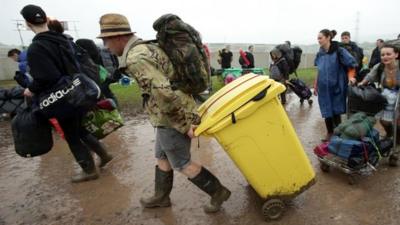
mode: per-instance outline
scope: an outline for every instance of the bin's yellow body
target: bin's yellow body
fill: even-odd
[[[294,196],[304,190],[313,183],[315,174],[291,123],[277,96],[286,89],[283,85],[266,77],[253,74],[248,74],[237,79],[224,87],[207,100],[198,110],[202,118],[202,122],[196,130],[196,135],[203,135],[215,137],[251,185],[262,198]],[[263,97],[263,90],[266,95]]]

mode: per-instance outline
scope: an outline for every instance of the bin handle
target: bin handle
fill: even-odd
[[[257,102],[255,101],[259,101],[265,97],[269,88],[271,87],[271,84],[269,85],[264,89],[260,92],[254,97],[249,101],[242,105],[238,108],[231,113],[231,119],[233,124],[235,124],[237,121],[235,114],[235,111],[236,111],[245,105],[252,101]]]
[[[256,75],[252,77],[246,80],[245,80],[233,87],[222,95],[217,98],[212,102],[208,105],[208,106],[204,111],[202,115],[200,115],[200,117],[201,119],[204,115],[212,105],[213,105],[221,98],[227,94],[235,89],[248,81],[253,79],[257,77],[259,77],[259,75]]]
[[[267,91],[271,86],[271,84],[269,85],[263,90],[254,97],[253,96],[252,101],[258,101],[262,99],[266,96],[267,92]]]
[[[231,119],[233,124],[237,123],[236,122],[236,118],[234,112],[232,112],[231,115]]]

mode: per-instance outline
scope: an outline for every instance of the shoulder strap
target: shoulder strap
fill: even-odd
[[[342,55],[340,51],[340,48],[342,48],[344,51],[345,49],[341,47],[340,46],[338,47],[336,52],[339,64],[341,66],[344,68],[346,68],[346,67],[343,62]]]
[[[69,40],[67,41],[70,49],[73,55],[73,58],[75,65],[80,73],[82,73],[82,69],[80,63],[79,63],[77,58],[76,51],[74,44],[71,40]]]
[[[384,64],[380,63],[379,64],[379,65],[377,69],[377,73],[378,79],[377,79],[382,85],[382,79],[383,79],[382,75],[384,70]]]
[[[143,44],[152,44],[150,43],[154,44],[158,43],[156,39],[150,40],[142,40],[140,39],[130,45],[128,51],[129,51],[138,45]]]

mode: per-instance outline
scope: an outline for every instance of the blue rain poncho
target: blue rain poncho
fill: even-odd
[[[348,79],[347,74],[347,68],[353,68],[357,65],[355,59],[348,51],[343,48],[339,47],[337,42],[332,42],[331,47],[327,53],[322,47],[317,54],[315,61],[315,65],[318,70],[318,78],[317,82],[318,96],[318,100],[322,117],[327,118],[342,114],[346,112],[346,103]]]

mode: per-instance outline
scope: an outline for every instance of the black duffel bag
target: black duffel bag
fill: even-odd
[[[53,145],[52,131],[51,126],[48,120],[42,118],[36,115],[30,108],[26,108],[26,109],[19,113],[13,118],[11,126],[12,126],[12,131],[14,142],[15,150],[17,154],[23,157],[33,157],[37,156],[42,155],[50,151]]]
[[[0,88],[0,100],[7,100],[8,98],[8,89]]]
[[[350,86],[348,89],[348,104],[350,112],[364,112],[368,114],[373,115],[384,109],[387,102],[386,98],[373,86]]]
[[[7,95],[8,98],[11,99],[24,99],[24,95],[23,94],[25,89],[23,87],[17,86],[16,87],[12,87],[12,88],[8,90]]]
[[[100,88],[98,86],[95,82],[84,74],[80,73],[76,73],[76,74],[64,76],[60,78],[60,79],[52,88],[47,91],[40,93],[37,98],[37,103],[38,107],[37,111],[46,118],[63,118],[67,117],[71,113],[78,110],[86,110],[94,106],[99,98],[101,94]]]
[[[24,90],[24,88],[18,86],[10,89],[0,89],[0,114],[3,113],[8,113],[12,116],[21,111],[26,107],[24,98],[23,94]]]

